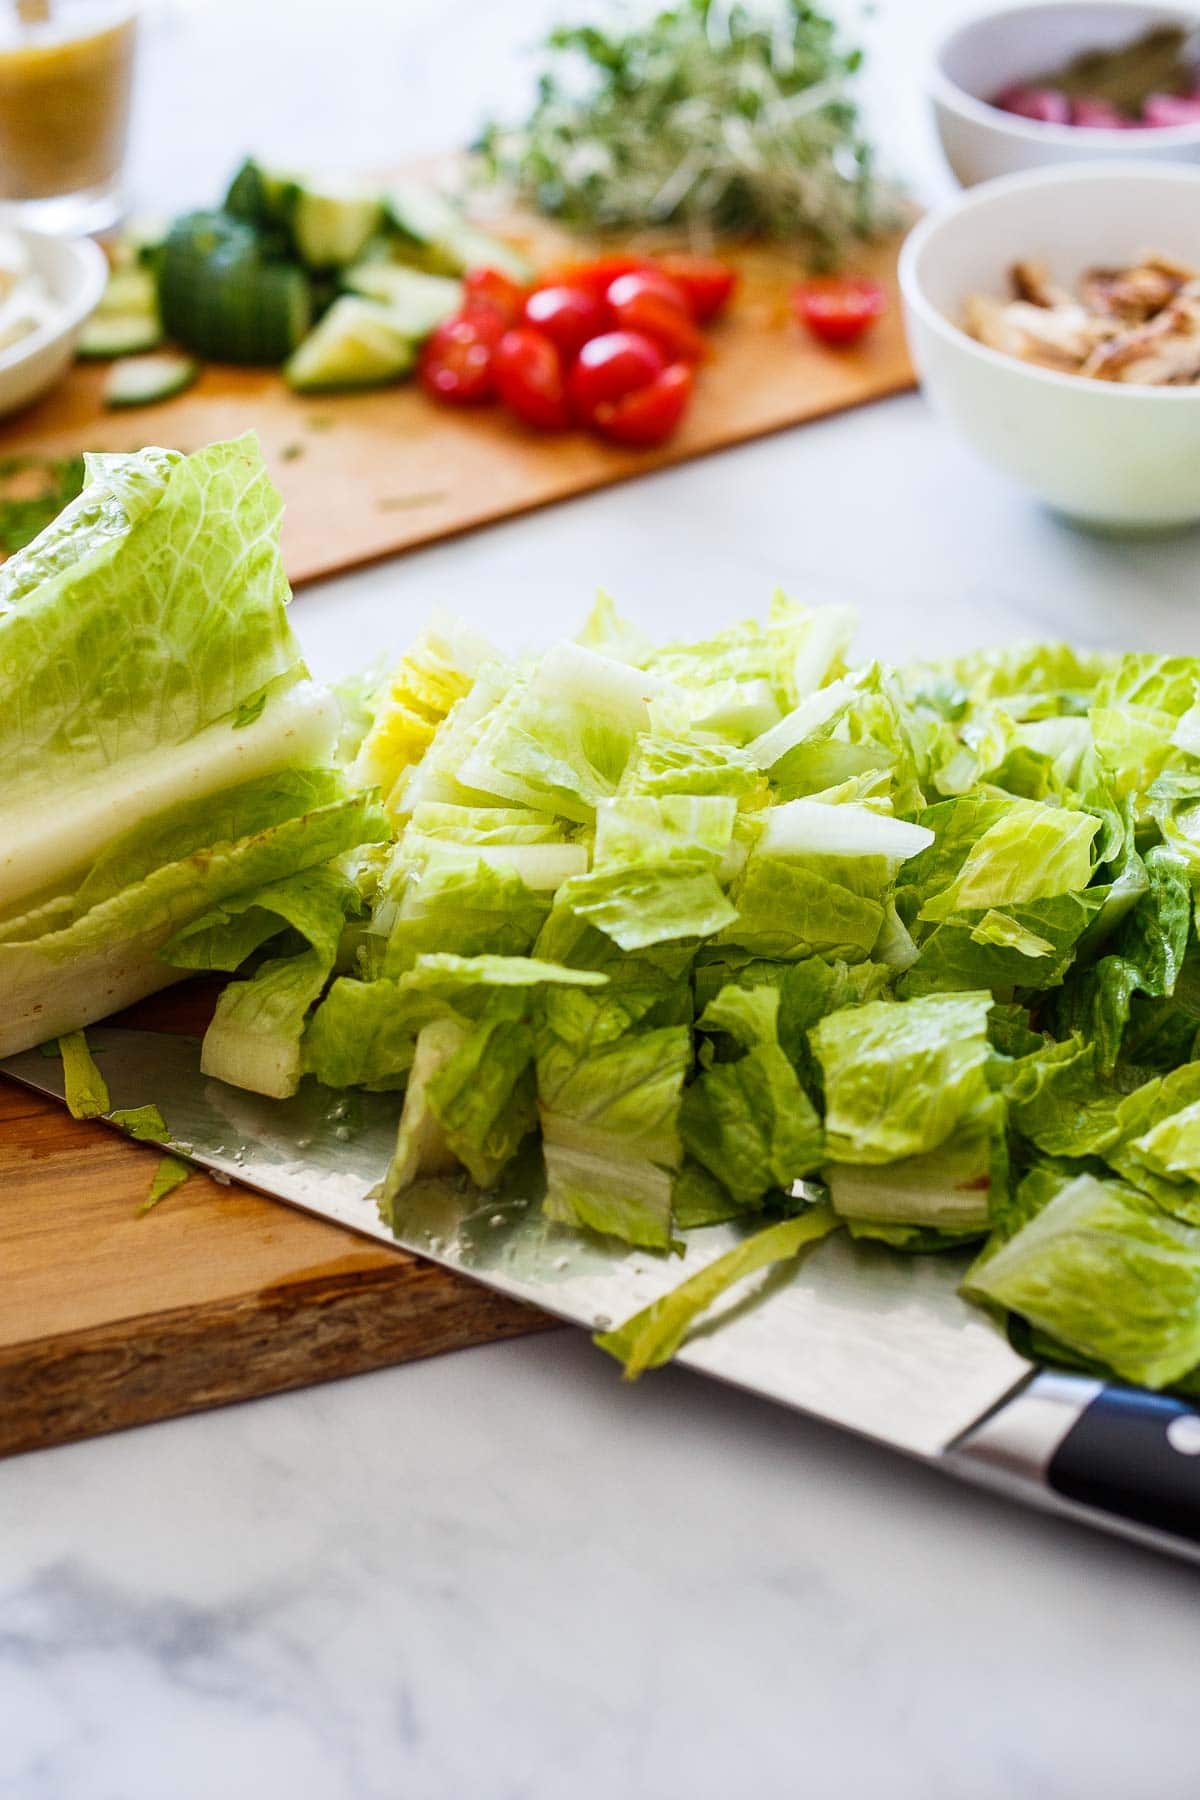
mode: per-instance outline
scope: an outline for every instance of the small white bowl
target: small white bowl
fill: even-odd
[[[1026,4],[986,12],[957,27],[939,44],[926,78],[942,148],[956,178],[965,186],[1021,171],[1058,164],[1107,159],[1161,161],[1200,160],[1200,123],[1160,128],[1104,129],[1047,124],[1004,112],[989,102],[1008,86],[1040,77],[1086,50],[1110,48],[1130,42],[1154,25],[1174,23],[1193,28],[1200,8],[1127,4],[1122,0],[1062,0],[1053,4]]]
[[[22,226],[0,211],[0,229],[18,238],[25,247],[33,271],[40,277],[54,304],[53,312],[41,327],[0,351],[0,417],[16,411],[42,394],[60,380],[72,361],[81,328],[101,297],[108,277],[107,259],[92,239],[62,239]]]
[[[1163,387],[1115,383],[1047,370],[982,346],[959,325],[970,293],[1007,294],[1009,266],[1021,257],[1045,262],[1057,281],[1071,288],[1086,266],[1118,264],[1152,248],[1200,267],[1200,167],[1097,164],[1014,175],[974,190],[921,221],[903,245],[899,273],[909,345],[923,387],[932,405],[987,459],[1056,509],[1092,526],[1128,529],[1173,527],[1200,519],[1200,387]]]

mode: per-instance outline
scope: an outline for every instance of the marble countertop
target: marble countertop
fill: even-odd
[[[0,1464],[0,1795],[16,1800],[482,1800],[716,1800],[742,1790],[823,1800],[1190,1800],[1200,1787],[1198,1574],[1147,1552],[1004,1504],[818,1425],[669,1369],[629,1390],[585,1340],[564,1330]],[[1200,650],[1200,535],[1118,543],[1070,532],[976,464],[913,397],[897,400],[614,490],[305,592],[294,618],[317,672],[334,673],[405,637],[440,602],[503,634],[545,638],[582,611],[600,583],[652,630],[700,629],[764,603],[776,581],[804,599],[856,599],[870,649],[885,656],[1039,633],[1108,644]],[[342,0],[342,6],[176,2],[153,23],[133,167],[139,192],[159,201],[211,193],[229,159],[198,100],[207,94],[279,159],[360,162],[465,137],[485,99],[520,84],[508,48],[553,7],[488,7],[484,0]],[[955,0],[896,0],[875,27],[889,72],[907,72]],[[942,182],[911,83],[895,78],[886,128],[926,195]],[[354,102],[339,100],[320,55],[335,15]],[[429,98],[442,65],[466,71],[444,107]]]

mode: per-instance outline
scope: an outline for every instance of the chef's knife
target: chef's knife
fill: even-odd
[[[1200,1561],[1200,1414],[1175,1399],[1036,1368],[1016,1352],[988,1317],[956,1294],[964,1260],[957,1255],[906,1257],[839,1232],[783,1276],[769,1277],[751,1302],[735,1297],[717,1321],[697,1332],[676,1360],[692,1368],[853,1430],[959,1476]],[[90,1033],[115,1108],[156,1104],[169,1128],[166,1144],[212,1172],[454,1269],[589,1330],[621,1322],[737,1241],[741,1233],[732,1224],[690,1233],[683,1258],[620,1251],[543,1218],[533,1170],[492,1196],[453,1192],[445,1182],[416,1188],[398,1239],[382,1221],[368,1192],[382,1178],[395,1142],[397,1095],[336,1095],[308,1081],[290,1101],[270,1101],[202,1076],[195,1039],[100,1026]],[[0,1071],[40,1092],[63,1098],[62,1063],[33,1050],[0,1063]]]

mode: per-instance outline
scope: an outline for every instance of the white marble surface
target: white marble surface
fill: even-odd
[[[1196,1572],[984,1497],[825,1429],[670,1370],[627,1391],[588,1343],[561,1332],[8,1462],[0,1468],[0,1793],[7,1800],[570,1800],[712,1800],[742,1791],[825,1800],[1189,1800],[1200,1788]],[[804,597],[851,596],[863,605],[865,642],[883,654],[966,645],[1005,635],[1055,632],[1094,642],[1199,648],[1200,537],[1122,544],[1077,536],[1036,511],[947,439],[915,399],[900,400],[623,488],[305,593],[294,616],[317,668],[332,673],[403,637],[439,601],[506,635],[544,637],[578,614],[601,582],[652,627],[697,627],[762,602],[777,580]],[[467,134],[484,99],[518,83],[507,49],[552,8],[468,0],[341,0],[338,6],[214,0],[198,10],[177,3],[156,26],[135,161],[142,194],[162,200],[210,193],[229,159],[225,117],[278,154],[361,163]],[[927,194],[940,181],[909,78],[922,41],[955,0],[895,0],[875,29],[887,48],[884,127]]]

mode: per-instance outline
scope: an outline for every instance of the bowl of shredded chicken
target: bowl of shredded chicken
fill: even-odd
[[[918,223],[901,252],[900,278],[910,350],[930,404],[984,457],[1057,511],[1097,528],[1138,530],[1173,527],[1200,521],[1200,167],[1178,164],[1084,163],[1028,172],[981,184]]]
[[[1039,366],[1098,380],[1156,386],[1194,385],[1200,381],[1200,269],[1157,251],[1145,251],[1124,265],[1087,267],[1072,288],[1055,280],[1041,261],[1023,259],[1011,264],[1007,298],[981,292],[968,297],[964,311],[966,330],[983,345]]]

